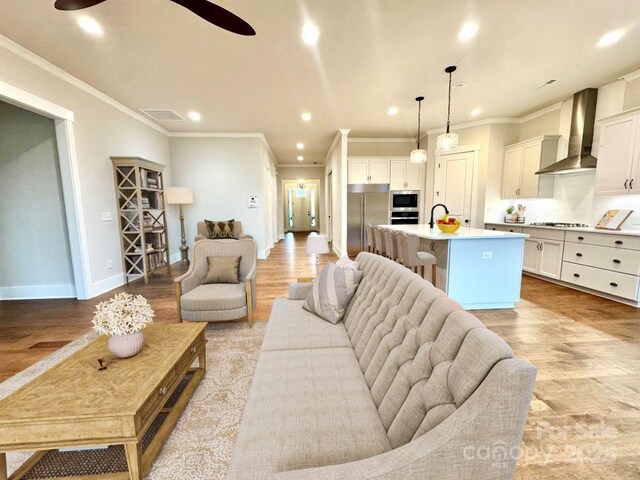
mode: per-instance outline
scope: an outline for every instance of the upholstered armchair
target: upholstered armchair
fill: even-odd
[[[256,304],[256,295],[255,280],[257,264],[257,243],[250,237],[232,241],[226,240],[213,240],[207,239],[196,242],[193,247],[192,259],[187,272],[175,280],[179,320],[214,322],[232,320],[247,317],[250,327],[253,322],[253,314]],[[219,283],[213,284],[203,284],[208,272],[208,256],[225,257],[234,257],[241,256],[239,273],[240,283],[236,284]]]
[[[205,222],[197,222],[197,234],[195,237],[195,242],[198,242],[200,240],[208,239],[209,234],[207,226]],[[233,231],[239,239],[246,238],[254,238],[250,235],[242,233],[242,227],[241,222],[236,220],[234,223],[234,227]],[[224,241],[230,241],[230,239]]]

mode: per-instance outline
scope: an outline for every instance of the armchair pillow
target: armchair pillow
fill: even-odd
[[[234,232],[234,219],[226,221],[215,221],[205,220],[208,232],[208,239],[238,239]]]
[[[329,263],[314,282],[302,308],[333,324],[337,323],[343,318],[345,311],[363,276],[363,271],[341,268],[331,263]]]
[[[229,257],[225,257],[207,256],[208,267],[208,271],[205,279],[204,284],[214,284],[225,283],[238,284],[240,280],[240,270],[241,256]]]

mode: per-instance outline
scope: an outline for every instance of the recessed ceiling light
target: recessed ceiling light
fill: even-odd
[[[473,38],[477,34],[479,27],[477,23],[470,21],[462,25],[458,33],[459,40],[465,42]]]
[[[95,36],[99,36],[103,35],[103,29],[97,21],[90,17],[83,16],[78,19],[78,25],[86,32],[90,34]]]
[[[397,115],[399,111],[399,108],[395,106],[390,106],[388,110],[388,115],[393,116]]]
[[[600,39],[597,44],[598,47],[604,47],[612,45],[619,41],[626,31],[622,29],[617,29],[619,30],[614,30],[607,33],[603,35]]]
[[[457,82],[453,84],[452,87],[457,88],[461,88],[466,86],[466,83],[464,82]]]
[[[308,20],[304,25],[301,32],[301,36],[304,43],[308,45],[316,45],[318,41],[320,33],[318,27]]]
[[[470,113],[470,115],[474,116],[478,116],[482,111],[482,110],[478,108],[474,108]]]
[[[202,118],[200,113],[193,111],[188,113],[188,115],[191,120],[196,121],[200,121],[201,119]]]
[[[304,144],[302,143],[297,143],[296,146],[297,149],[302,150],[304,149]]]
[[[304,159],[304,157],[302,156],[298,156],[297,159],[299,161],[303,161]]]
[[[307,112],[305,112],[301,114],[301,117],[303,121],[308,122],[312,119],[312,115],[309,113]]]

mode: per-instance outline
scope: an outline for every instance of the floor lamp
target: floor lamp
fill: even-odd
[[[311,234],[307,237],[306,248],[306,254],[315,256],[314,257],[315,273],[317,278],[318,272],[318,259],[317,255],[329,253],[329,251],[327,235]]]
[[[184,263],[189,264],[188,252],[188,248],[186,240],[184,224],[183,205],[193,204],[193,193],[189,188],[183,187],[169,187],[167,190],[167,204],[175,204],[179,205],[180,211],[181,241],[180,252],[181,250],[181,261]]]

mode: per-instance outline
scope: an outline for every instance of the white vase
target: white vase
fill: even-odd
[[[140,352],[144,345],[144,337],[143,332],[135,332],[137,333],[122,335],[117,335],[109,336],[108,341],[108,348],[117,358],[128,358],[134,356]]]

